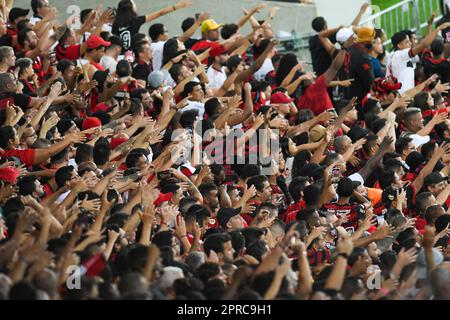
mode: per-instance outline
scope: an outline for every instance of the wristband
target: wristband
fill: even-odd
[[[336,259],[338,257],[342,257],[347,260],[348,258],[348,254],[344,253],[339,253],[338,255],[337,253]]]

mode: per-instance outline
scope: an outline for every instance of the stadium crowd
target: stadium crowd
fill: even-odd
[[[358,25],[369,4],[364,4],[350,25],[330,29],[322,16],[311,21],[316,35],[309,40],[313,68],[292,53],[280,54],[271,22],[279,9],[263,3],[244,11],[239,22],[218,23],[206,12],[180,21],[179,36],[170,35],[157,18],[195,5],[195,1],[182,0],[156,12],[140,15],[133,0],[120,0],[116,8],[85,9],[60,24],[61,16],[48,0],[31,0],[30,8],[17,8],[11,0],[0,0],[0,299],[54,300],[137,299],[204,299],[419,300],[450,299],[450,183],[450,122],[449,118],[450,14],[435,24],[432,17],[424,35],[405,30],[391,36],[392,52],[383,47],[386,38],[382,30]],[[251,25],[249,34],[241,32],[246,25]],[[143,24],[151,22],[149,30],[141,30]]]

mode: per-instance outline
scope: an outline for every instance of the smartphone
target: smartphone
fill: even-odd
[[[195,16],[195,20],[199,20],[198,19],[200,15],[200,13],[196,13]]]
[[[404,183],[403,190],[405,190],[406,191],[411,183],[412,182],[408,180],[405,184]]]

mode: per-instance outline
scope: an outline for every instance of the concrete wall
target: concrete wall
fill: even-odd
[[[367,0],[315,0],[318,15],[325,17],[330,27],[333,27],[341,25],[349,25],[352,21],[358,12],[362,4],[366,2],[372,2]],[[369,12],[366,16],[370,16]]]
[[[171,35],[176,35],[181,33],[181,24],[182,20],[189,16],[194,17],[195,13],[208,12],[218,23],[226,23],[237,22],[243,15],[242,8],[248,9],[261,1],[249,0],[193,0],[194,6],[177,11],[155,21],[157,21],[165,24]],[[294,29],[301,33],[311,31],[310,22],[316,15],[316,11],[314,6],[304,5],[297,3],[288,3],[269,1],[264,1],[270,6],[279,6],[280,8],[272,24],[273,29],[277,31],[282,30],[291,32]],[[80,0],[76,1],[58,0],[50,0],[51,4],[57,7],[61,14],[60,19],[64,19],[78,9],[77,6],[82,9],[89,8],[102,4],[104,8],[110,6],[117,7],[118,0]],[[139,14],[143,15],[176,3],[176,0],[135,0]],[[30,7],[30,0],[15,0],[15,6],[20,7]],[[265,10],[254,17],[260,19],[264,19],[269,11]],[[143,25],[140,31],[146,33],[150,24]],[[250,30],[248,26],[242,32],[247,32]]]

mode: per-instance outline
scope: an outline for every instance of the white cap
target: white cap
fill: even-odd
[[[428,135],[426,136],[422,136],[417,134],[413,134],[409,136],[409,137],[413,139],[412,142],[416,149],[417,148],[418,148],[424,144],[430,141],[430,137]]]
[[[341,43],[343,43],[349,39],[351,37],[355,35],[355,34],[352,28],[348,27],[350,28],[342,28],[337,32],[336,36],[336,40]]]

